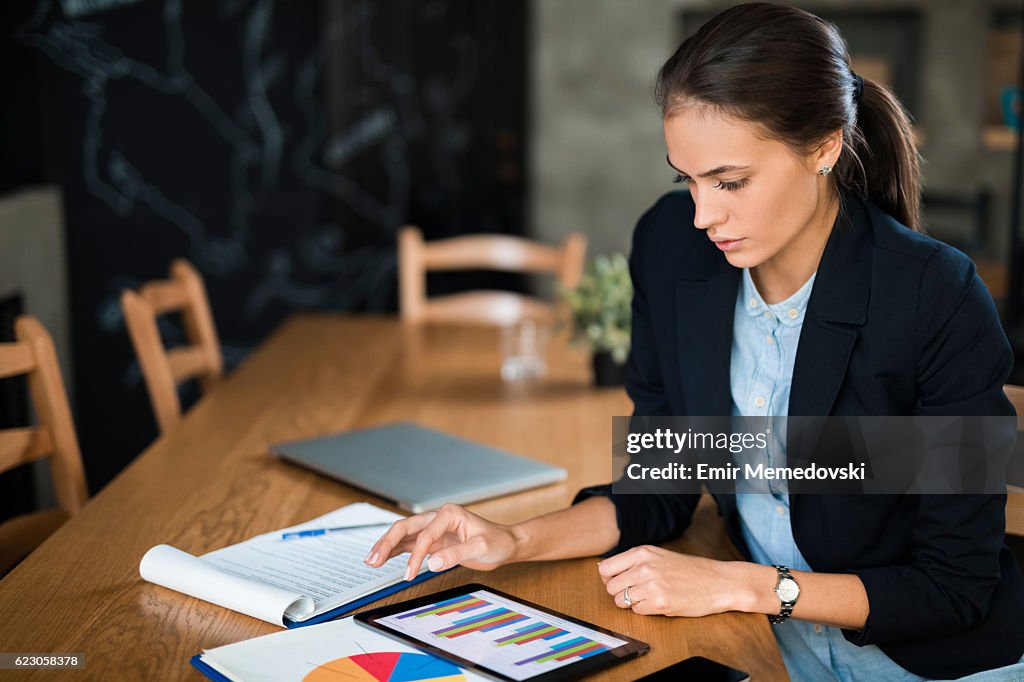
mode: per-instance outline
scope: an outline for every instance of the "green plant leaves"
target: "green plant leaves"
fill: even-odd
[[[593,352],[610,352],[618,365],[625,362],[630,349],[632,285],[627,259],[620,253],[597,256],[588,266],[577,288],[569,290],[563,288],[560,293],[573,311],[574,339],[584,341]]]

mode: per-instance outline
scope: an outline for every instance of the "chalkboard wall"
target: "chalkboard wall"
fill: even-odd
[[[3,135],[23,151],[22,180],[57,182],[64,190],[72,308],[76,418],[92,490],[102,486],[156,436],[155,424],[118,307],[121,289],[164,276],[173,257],[190,258],[205,278],[228,367],[234,366],[291,312],[298,310],[394,311],[396,303],[395,231],[406,221],[422,225],[429,238],[478,231],[522,233],[527,4],[497,0],[341,1],[336,2],[64,0],[17,4],[6,50],[17,55],[17,110],[33,121],[16,144],[10,129]],[[430,283],[432,292],[483,281],[472,274]],[[172,345],[183,337],[177,319],[162,320],[162,333]],[[520,287],[517,280],[501,279],[489,285]]]

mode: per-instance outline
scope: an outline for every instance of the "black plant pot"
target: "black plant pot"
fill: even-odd
[[[592,359],[595,385],[600,387],[619,386],[624,384],[625,374],[625,364],[620,365],[615,362],[610,352],[598,352],[593,354]]]

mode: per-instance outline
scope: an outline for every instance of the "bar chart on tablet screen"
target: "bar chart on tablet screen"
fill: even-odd
[[[525,679],[623,645],[624,641],[513,602],[483,590],[480,590],[412,610],[382,618],[379,622],[422,641],[516,679]]]

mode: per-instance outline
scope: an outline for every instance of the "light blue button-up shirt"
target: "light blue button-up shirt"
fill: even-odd
[[[795,293],[783,302],[769,305],[760,296],[748,270],[744,270],[735,310],[730,379],[733,416],[765,417],[771,428],[767,449],[752,454],[767,459],[769,467],[784,466],[786,462],[784,420],[768,421],[768,417],[785,417],[788,413],[793,370],[799,338],[814,280],[814,275]],[[789,674],[794,682],[833,680],[844,682],[857,680],[918,681],[925,679],[906,671],[874,645],[856,646],[845,639],[840,629],[804,621],[792,619],[772,627]],[[790,519],[790,507],[784,481],[772,481],[764,493],[738,493],[736,497],[742,532],[754,561],[766,565],[780,564],[795,570],[812,571],[794,541]],[[998,680],[1024,680],[1024,661],[1020,663],[962,678],[971,682],[994,682]]]

